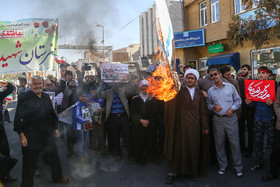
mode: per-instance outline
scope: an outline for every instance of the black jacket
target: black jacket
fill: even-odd
[[[48,94],[42,93],[41,98],[39,98],[32,90],[22,94],[19,98],[14,121],[14,129],[18,134],[22,133],[27,137],[28,145],[29,149],[40,149],[49,139],[53,137],[53,131],[58,129],[58,119]]]

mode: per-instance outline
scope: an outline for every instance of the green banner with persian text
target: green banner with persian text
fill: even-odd
[[[210,54],[214,53],[223,52],[224,50],[223,45],[221,44],[215,44],[210,46],[209,45],[208,50]]]
[[[40,71],[52,71],[56,69],[57,65],[54,59],[57,53],[58,43],[58,19],[39,19],[36,18],[32,19],[26,19],[14,21],[0,21],[0,74],[17,73],[21,72]]]

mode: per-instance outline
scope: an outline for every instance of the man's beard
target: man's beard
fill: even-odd
[[[195,87],[195,84],[191,83],[187,83],[187,85],[190,89],[191,88]]]
[[[36,89],[32,90],[36,95],[42,92],[44,90],[42,89]]]
[[[242,74],[243,77],[247,77],[248,76],[248,72],[247,71],[244,75]]]

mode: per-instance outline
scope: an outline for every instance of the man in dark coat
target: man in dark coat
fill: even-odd
[[[157,141],[157,132],[159,124],[159,120],[158,115],[159,117],[157,101],[155,98],[150,98],[146,91],[148,85],[148,81],[144,80],[139,83],[138,87],[139,93],[137,96],[132,99],[131,104],[131,109],[132,131],[133,132],[132,141],[133,147],[135,152],[134,153],[136,162],[142,165],[145,165],[147,159],[153,160],[155,164],[159,164],[159,159]]]
[[[10,157],[10,150],[8,141],[5,130],[4,125],[3,115],[2,110],[2,106],[4,98],[10,94],[15,90],[15,87],[10,83],[0,81],[0,86],[3,88],[1,89],[6,88],[4,91],[0,92],[0,138],[0,175],[2,180],[5,181],[12,181],[17,179],[15,178],[10,176],[10,171],[16,163],[18,161]],[[12,162],[8,164],[7,165],[8,162]],[[6,165],[3,164],[5,163]]]
[[[200,164],[199,159],[202,153],[203,149],[200,148],[202,135],[208,135],[207,111],[207,107],[204,95],[201,90],[195,88],[195,83],[199,78],[199,74],[195,69],[190,69],[185,72],[186,83],[186,87],[182,87],[175,99],[168,102],[165,108],[165,132],[164,155],[169,162],[169,172],[165,182],[170,185],[173,181],[173,179],[177,174],[186,175],[190,175],[194,180],[198,177]]]
[[[238,80],[238,82],[240,89],[240,96],[242,100],[241,111],[241,117],[239,121],[239,129],[240,145],[241,151],[245,151],[244,157],[250,157],[252,154],[254,150],[254,131],[253,133],[254,125],[254,108],[251,108],[246,104],[245,99],[245,85],[244,81],[247,80],[251,79],[250,74],[251,76],[251,66],[247,64],[245,64],[241,66],[241,70],[242,78]],[[247,130],[248,136],[247,143],[245,136]],[[246,147],[247,144],[247,149]]]
[[[20,143],[22,146],[23,161],[22,176],[22,187],[33,187],[33,179],[37,163],[38,155],[42,151],[44,160],[51,166],[52,178],[54,182],[61,183],[65,183],[70,182],[68,178],[63,176],[54,136],[59,137],[58,125],[58,120],[50,99],[48,94],[42,93],[43,86],[43,82],[42,78],[38,76],[34,76],[31,80],[31,86],[32,90],[22,94],[19,98],[14,121],[14,127],[15,131],[19,134],[20,139]]]

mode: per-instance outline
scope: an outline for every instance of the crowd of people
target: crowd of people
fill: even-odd
[[[257,162],[249,169],[253,171],[262,169],[264,164],[264,139],[266,134],[268,144],[271,146],[270,171],[263,176],[263,180],[267,181],[277,177],[280,164],[280,90],[277,91],[277,82],[275,81],[276,101],[269,99],[265,102],[252,101],[245,97],[245,89],[244,80],[251,79],[251,67],[246,64],[242,66],[237,79],[233,79],[230,66],[215,67],[210,66],[205,77],[201,77],[197,71],[189,66],[183,66],[183,72],[178,73],[181,84],[181,88],[176,97],[168,102],[158,100],[147,93],[147,89],[150,85],[148,81],[135,78],[128,83],[105,83],[101,80],[99,68],[95,66],[98,75],[84,76],[84,70],[81,71],[74,65],[74,73],[64,63],[60,68],[61,80],[50,80],[36,76],[32,77],[28,86],[26,79],[20,79],[20,85],[18,89],[18,100],[14,122],[14,130],[18,133],[23,155],[22,178],[21,187],[33,186],[34,175],[40,176],[40,158],[51,167],[51,175],[54,182],[66,184],[70,178],[63,176],[56,143],[57,138],[63,139],[67,146],[68,156],[76,159],[78,163],[86,163],[91,153],[114,158],[118,162],[125,156],[123,146],[127,151],[127,158],[134,161],[142,166],[151,161],[158,165],[163,157],[169,162],[169,170],[165,182],[170,185],[178,175],[189,175],[193,180],[197,180],[199,176],[205,175],[208,158],[218,166],[218,174],[223,176],[228,168],[228,158],[233,160],[233,169],[238,177],[243,177],[242,153],[246,157],[251,157],[254,151]],[[4,158],[10,160],[10,164],[0,168],[1,180],[15,180],[9,173],[18,160],[11,158],[8,142],[3,123],[3,113],[0,117],[0,145],[1,165]],[[261,66],[258,70],[258,80],[273,80],[273,74],[267,67]],[[0,85],[6,89],[0,93],[1,105],[4,98],[16,88],[9,83],[0,81]],[[70,110],[72,119],[70,123],[59,119],[60,114]],[[248,144],[245,137],[246,127],[248,134]],[[54,98],[50,97],[49,92],[54,93]],[[94,152],[87,152],[88,147]],[[76,73],[77,78],[73,79]]]

